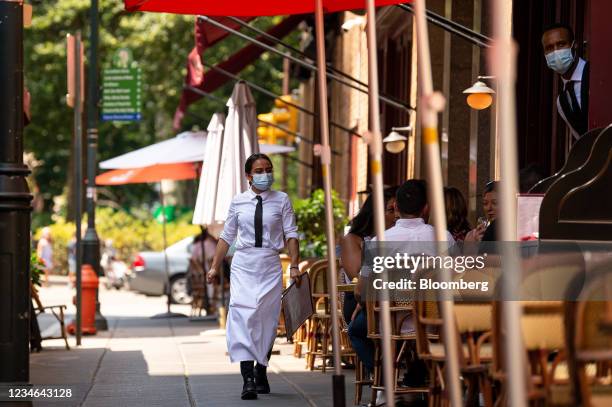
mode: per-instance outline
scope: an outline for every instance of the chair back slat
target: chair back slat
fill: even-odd
[[[612,399],[612,391],[610,366],[612,365],[612,325],[608,311],[612,306],[608,290],[612,281],[612,260],[603,260],[589,270],[584,280],[570,286],[574,291],[579,284],[583,284],[577,301],[567,301],[564,306],[566,351],[572,391],[573,404],[586,406],[599,405],[605,405],[606,400]],[[608,384],[604,386],[598,386],[597,391],[593,391],[591,387],[598,384],[598,380],[588,377],[586,367],[590,363],[596,363],[600,366],[607,366],[604,372]],[[576,291],[567,295],[576,295]]]

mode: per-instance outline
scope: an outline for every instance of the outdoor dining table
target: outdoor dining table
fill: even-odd
[[[337,287],[338,292],[353,292],[356,285],[356,283],[349,283],[347,284],[338,284]]]

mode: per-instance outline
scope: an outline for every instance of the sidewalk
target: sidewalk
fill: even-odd
[[[82,405],[87,407],[102,406],[244,406],[252,404],[271,406],[332,406],[331,371],[323,375],[320,371],[311,372],[305,369],[305,360],[292,357],[293,345],[278,337],[274,350],[281,354],[272,356],[269,377],[272,394],[262,395],[255,401],[242,401],[239,396],[242,383],[238,364],[230,364],[226,351],[224,331],[219,330],[216,322],[190,322],[187,318],[169,319],[150,319],[149,316],[165,311],[164,298],[148,297],[125,291],[108,291],[101,289],[102,313],[108,318],[109,330],[95,336],[83,338],[82,346],[66,351],[61,340],[44,341],[42,353],[31,355],[30,382],[34,384],[65,385],[74,388],[77,396],[68,403],[56,401],[34,402],[35,406]],[[44,303],[68,303],[70,292],[66,284],[61,283],[42,289],[41,295]],[[347,405],[352,405],[354,390],[354,370],[345,370]],[[188,314],[189,307],[173,305],[173,311]],[[368,392],[364,390],[364,402],[368,401]],[[76,342],[71,337],[71,346]]]

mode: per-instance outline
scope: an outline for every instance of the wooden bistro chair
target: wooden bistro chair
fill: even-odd
[[[564,404],[561,388],[567,386],[568,380],[561,375],[560,365],[564,363],[565,355],[565,337],[564,306],[560,298],[574,277],[584,278],[584,260],[580,253],[557,253],[538,255],[522,261],[523,275],[521,286],[521,298],[535,298],[521,301],[522,314],[520,321],[522,333],[522,340],[525,353],[517,356],[524,360],[527,381],[526,385],[528,402],[533,405],[553,405]],[[501,383],[499,396],[496,405],[505,405],[507,396],[504,353],[502,345],[507,334],[504,330],[501,318],[503,306],[503,302],[498,302],[494,311],[494,364],[493,377]]]
[[[341,345],[344,354],[349,356],[352,360],[355,368],[355,381],[354,379],[355,390],[354,405],[360,405],[364,386],[371,386],[373,382],[366,373],[365,365],[363,363],[359,358],[353,348],[348,335],[348,326],[350,322],[344,319],[344,314],[342,311],[344,308],[344,302],[345,296],[339,293],[339,313],[341,321],[341,335],[340,337]]]
[[[571,385],[571,400],[569,404],[574,406],[595,407],[605,407],[612,406],[612,300],[612,262],[602,263],[589,272],[581,294],[570,297],[579,299],[575,302],[571,301],[565,302],[565,312],[566,336],[568,367]]]
[[[394,363],[393,384],[392,382],[394,396],[404,394],[419,394],[428,393],[430,389],[426,386],[420,387],[411,387],[401,386],[400,372],[401,374],[402,363],[410,350],[416,342],[417,337],[415,331],[402,332],[402,326],[404,322],[408,322],[413,319],[415,310],[413,301],[390,301],[391,325],[391,343],[392,356]],[[380,304],[376,301],[367,301],[366,306],[368,334],[368,338],[372,339],[374,343],[374,370],[373,375],[371,400],[376,400],[379,391],[384,391],[386,384],[383,383],[382,348],[382,335],[381,328],[378,323],[381,310]]]
[[[31,283],[31,290],[32,298],[37,306],[36,315],[31,316],[35,318],[41,313],[48,311],[52,312],[51,313],[60,324],[60,336],[49,336],[39,338],[42,340],[59,339],[63,339],[65,343],[65,347],[68,351],[70,349],[64,316],[65,311],[67,307],[66,305],[57,305],[43,306],[39,296],[36,288]]]
[[[332,342],[331,337],[332,322],[331,317],[331,306],[330,297],[328,289],[327,275],[328,261],[324,259],[316,262],[311,266],[309,272],[311,283],[311,293],[313,300],[315,312],[308,322],[306,366],[310,371],[314,370],[316,359],[321,358],[322,363],[321,367],[322,373],[326,372],[328,359],[333,356],[331,349]],[[348,338],[341,338],[341,348],[340,352],[342,357],[353,357],[354,353],[349,344]],[[341,313],[339,313],[339,319],[336,323],[341,324]]]
[[[492,386],[489,377],[489,371],[492,360],[492,322],[493,303],[489,293],[475,292],[473,293],[461,293],[461,297],[455,295],[453,306],[456,328],[456,336],[460,349],[458,356],[459,367],[467,388],[465,396],[467,405],[479,405],[479,394],[482,394],[485,407],[493,406]],[[448,405],[449,401],[446,396],[444,370],[446,359],[446,348],[442,338],[443,320],[436,297],[428,297],[434,293],[420,293],[416,305],[415,325],[416,329],[418,355],[428,366],[430,374],[429,383],[429,406],[439,406]],[[497,264],[488,264],[486,268],[476,274],[455,274],[454,278],[471,279],[492,282],[499,270]],[[420,278],[437,278],[438,271],[425,270],[420,273]]]
[[[205,298],[207,286],[206,285],[206,276],[204,270],[199,262],[192,259],[190,259],[190,271],[189,276],[191,288],[191,295],[192,299],[191,306],[190,317],[201,317],[203,308],[205,310]]]

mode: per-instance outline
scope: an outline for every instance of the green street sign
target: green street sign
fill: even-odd
[[[141,120],[142,117],[141,112],[141,68],[112,68],[103,70],[102,112],[102,120],[123,121],[128,121]]]

